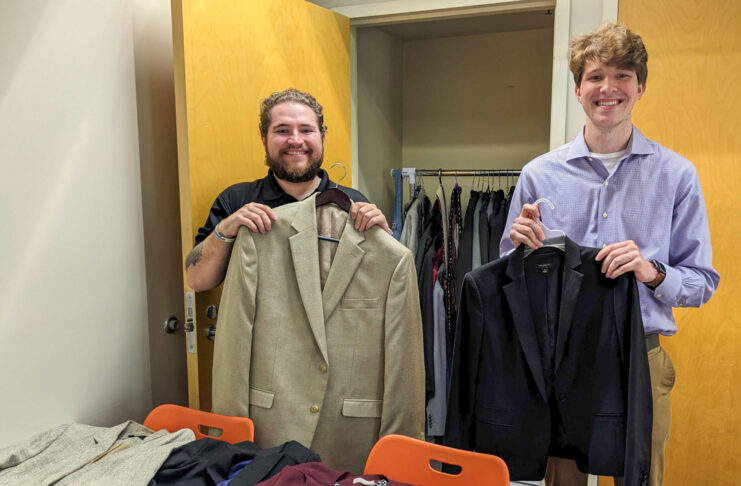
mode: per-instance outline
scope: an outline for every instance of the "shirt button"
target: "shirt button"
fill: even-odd
[[[606,180],[604,183],[604,186],[608,186],[609,184],[608,180],[607,182]]]
[[[594,158],[590,157],[587,159],[591,162],[594,160],[592,159]]]
[[[605,248],[607,246],[604,242],[602,245],[602,248]]]
[[[329,368],[325,365],[321,365],[320,368],[319,368],[322,373],[327,373],[328,369]]]
[[[315,405],[312,405],[310,408],[310,412],[313,413],[318,413],[319,411],[319,406]]]
[[[662,294],[658,293],[657,295],[656,293],[656,298],[661,298],[662,296]]]
[[[607,212],[603,212],[602,216],[605,220],[608,216]]]

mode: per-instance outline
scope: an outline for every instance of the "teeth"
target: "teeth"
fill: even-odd
[[[614,101],[598,101],[597,105],[598,104],[600,106],[613,106],[618,104],[620,102],[616,100]]]
[[[304,151],[287,151],[286,153],[289,155],[303,155],[307,153]]]

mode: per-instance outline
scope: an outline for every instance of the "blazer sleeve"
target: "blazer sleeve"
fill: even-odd
[[[258,257],[253,235],[248,229],[243,227],[239,231],[228,266],[220,301],[215,342],[212,378],[212,410],[217,413],[249,417],[249,397],[252,336],[256,313],[256,294],[258,279]]]
[[[631,275],[627,280],[627,288],[625,306],[627,313],[625,319],[626,325],[630,330],[628,346],[628,375],[627,380],[628,386],[625,470],[624,474],[626,486],[641,485],[648,481],[651,459],[652,433],[652,392],[643,325],[636,279]]]
[[[425,377],[423,351],[422,326],[416,273],[412,253],[407,250],[394,271],[386,296],[385,319],[384,380],[383,407],[379,435],[400,434],[424,440],[425,418]]]
[[[473,450],[475,442],[474,416],[478,367],[483,333],[484,318],[482,310],[482,303],[478,288],[471,274],[467,274],[464,278],[456,327],[450,377],[450,385],[444,442],[445,445],[467,450]]]

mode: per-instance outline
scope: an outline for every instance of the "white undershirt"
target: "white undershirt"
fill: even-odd
[[[613,173],[620,159],[625,153],[625,149],[620,151],[612,153],[607,154],[603,154],[595,153],[590,152],[590,157],[600,160],[604,165],[610,174]]]

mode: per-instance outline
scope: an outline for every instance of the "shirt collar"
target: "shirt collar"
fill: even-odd
[[[264,183],[262,186],[262,200],[267,201],[275,201],[283,199],[287,202],[293,202],[297,201],[294,197],[284,191],[278,183],[272,170],[269,170]],[[324,192],[331,184],[329,180],[327,172],[323,169],[320,169],[318,175],[320,178],[320,183],[314,192]]]
[[[625,151],[624,158],[628,157],[635,154],[653,154],[654,151],[650,144],[643,134],[633,124],[632,133]],[[582,128],[575,139],[570,145],[567,153],[566,160],[569,161],[576,159],[590,157],[590,152],[584,138],[584,128]]]

